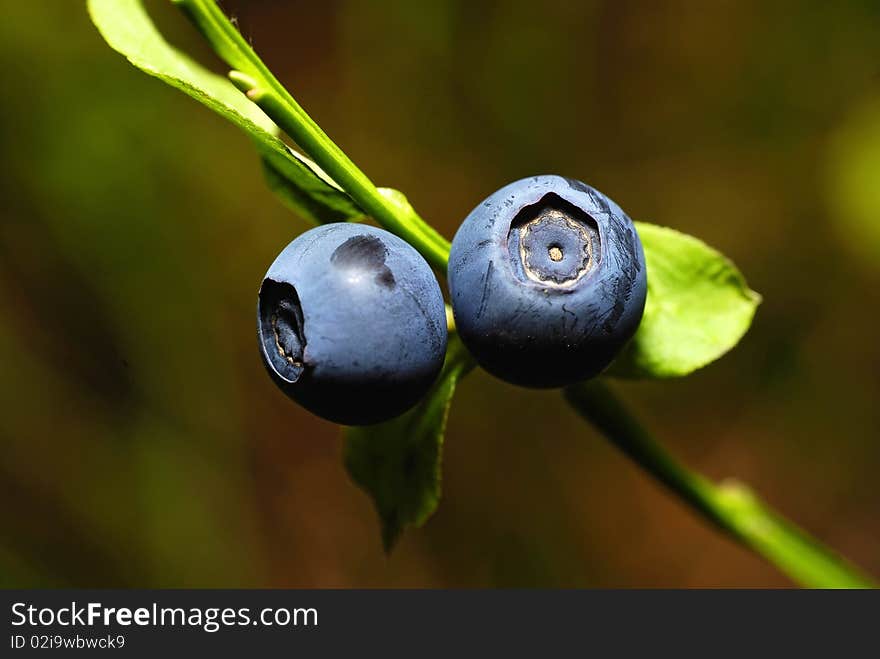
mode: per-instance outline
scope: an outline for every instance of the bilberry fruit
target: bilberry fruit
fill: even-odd
[[[412,246],[387,231],[357,223],[338,223],[318,227],[301,234],[285,248],[270,267],[261,284],[258,301],[258,334],[262,358],[269,373],[281,390],[310,411],[326,419],[346,425],[370,424],[397,416],[416,403],[426,392],[442,368],[447,342],[445,309],[441,291],[431,268]]]
[[[646,271],[642,246],[632,221],[612,200],[584,183],[557,176],[537,176],[509,184],[488,197],[467,216],[453,240],[448,270],[448,281],[456,326],[463,341],[481,366],[501,379],[520,385],[538,387],[564,386],[596,375],[606,368],[636,331],[642,317],[647,291]]]

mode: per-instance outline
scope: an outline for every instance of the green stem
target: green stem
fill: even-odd
[[[764,504],[745,485],[730,481],[717,485],[683,466],[643,428],[619,398],[599,379],[566,388],[565,395],[569,403],[625,454],[711,523],[764,557],[797,582],[807,587],[824,588],[871,588],[875,586],[869,578],[852,565]]]
[[[400,205],[387,195],[383,195],[371,181],[326,134],[302,108],[265,65],[213,0],[173,0],[185,13],[211,44],[215,51],[233,70],[230,75],[233,82],[274,121],[334,180],[355,200],[361,208],[381,225],[412,244],[435,267],[445,271],[449,250],[449,243],[409,208]]]

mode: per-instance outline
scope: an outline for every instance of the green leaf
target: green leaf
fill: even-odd
[[[128,59],[134,66],[191,96],[235,124],[251,137],[271,173],[267,174],[274,189],[285,202],[310,220],[321,223],[361,217],[363,213],[348,195],[313,163],[290,149],[278,136],[279,130],[275,123],[228,80],[212,72],[168,44],[157,30],[145,10],[141,0],[89,0],[88,7],[93,22],[109,45]]]
[[[347,194],[340,190],[332,180],[319,170],[316,164],[296,152],[291,152],[292,156],[301,162],[301,165],[309,169],[310,173],[303,172],[301,167],[293,167],[287,158],[278,158],[275,154],[267,153],[262,159],[264,175],[269,188],[276,194],[287,207],[304,217],[318,223],[329,223],[364,219],[364,213]]]
[[[344,461],[351,478],[372,497],[380,518],[382,538],[386,551],[390,551],[405,526],[423,524],[435,510],[439,501],[441,474],[440,469],[442,446],[448,412],[458,379],[474,365],[457,336],[451,336],[444,369],[431,391],[416,407],[402,415],[385,423],[346,429]]]
[[[403,192],[392,188],[381,187],[377,189],[381,195],[392,203],[406,223],[412,226],[418,226],[424,240],[431,242],[439,251],[442,256],[443,267],[441,271],[445,273],[448,256],[451,245],[443,236],[421,218],[412,206]]]
[[[648,294],[644,316],[636,335],[608,371],[607,375],[631,378],[667,378],[684,376],[717,359],[736,345],[749,328],[761,297],[749,288],[744,278],[731,261],[698,239],[668,228],[637,222],[636,227],[644,247],[647,268]]]

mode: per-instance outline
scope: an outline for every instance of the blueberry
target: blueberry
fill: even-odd
[[[526,386],[539,387],[564,386],[596,375],[608,366],[637,329],[643,313],[647,287],[643,248],[632,222],[616,204],[600,192],[579,181],[548,175],[519,180],[500,189],[477,206],[464,221],[453,240],[448,270],[448,280],[456,326],[467,348],[485,369],[503,380]]]
[[[427,391],[442,367],[447,343],[446,314],[441,290],[431,269],[414,248],[391,233],[363,224],[341,223],[317,227],[300,235],[282,251],[263,278],[258,299],[258,334],[263,362],[274,381],[286,394],[312,412],[328,420],[347,425],[369,424],[393,418],[415,404]]]

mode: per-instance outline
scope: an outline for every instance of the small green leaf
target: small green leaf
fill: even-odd
[[[266,153],[262,159],[265,178],[269,187],[287,207],[304,217],[318,223],[327,223],[357,220],[364,218],[364,213],[347,194],[343,191],[312,162],[296,152],[291,151],[291,155],[300,162],[296,165],[292,164],[289,159],[277,157],[274,153]]]
[[[444,369],[430,392],[416,407],[402,415],[385,423],[346,429],[344,461],[351,478],[372,497],[380,518],[382,537],[386,551],[390,551],[405,526],[423,524],[435,510],[440,498],[441,454],[447,416],[458,379],[472,367],[472,362],[457,336],[451,336]]]
[[[608,371],[608,375],[631,378],[667,378],[683,376],[717,359],[736,345],[749,328],[761,297],[749,288],[744,278],[731,261],[698,239],[668,228],[637,222],[636,227],[644,247],[647,268],[648,294],[644,316],[636,335]]]
[[[128,59],[134,66],[191,96],[235,124],[252,138],[265,163],[270,184],[283,200],[308,219],[319,223],[345,220],[364,215],[351,198],[312,162],[293,151],[278,137],[279,129],[270,118],[229,80],[208,70],[168,44],[157,30],[145,10],[141,0],[89,0],[88,7],[93,22],[109,45]]]
[[[394,204],[399,211],[401,216],[412,226],[418,226],[424,240],[433,243],[443,256],[444,263],[448,260],[448,256],[451,245],[446,239],[429,224],[424,222],[412,206],[406,196],[401,191],[391,188],[384,188],[378,188],[379,193]],[[443,270],[445,274],[445,266]]]

